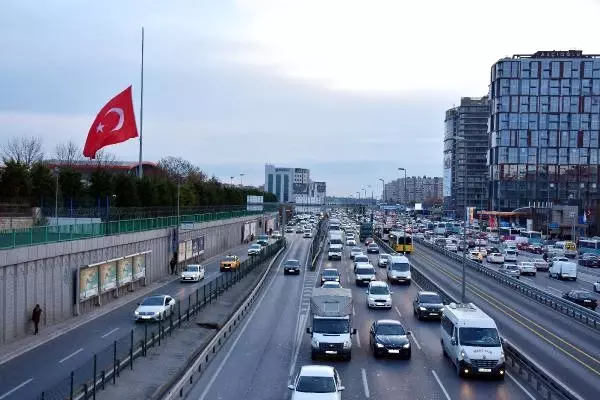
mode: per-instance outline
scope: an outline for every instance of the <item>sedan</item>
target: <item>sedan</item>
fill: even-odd
[[[377,264],[378,264],[379,267],[383,267],[383,268],[387,267],[387,266],[389,262],[389,255],[384,253],[383,253],[379,255]]]
[[[372,242],[374,243],[370,243],[367,247],[367,253],[379,253],[379,247],[376,243]]]
[[[262,246],[259,244],[255,244],[257,243],[250,245],[248,249],[248,255],[250,256],[254,255],[258,255],[260,254],[262,250]]]
[[[335,368],[330,366],[314,365],[306,365],[301,367],[300,371],[293,384],[287,386],[292,392],[291,400],[307,400],[311,399],[334,400],[341,400],[341,391],[345,390],[341,383],[340,378]]]
[[[346,241],[346,245],[349,246],[356,246],[356,240],[353,238],[348,238]]]
[[[293,233],[294,231],[293,227],[289,226],[291,227],[287,227],[285,231],[287,233]]]
[[[302,227],[298,227],[296,230],[297,235],[298,234],[300,234],[304,233],[304,229]]]
[[[300,273],[300,264],[299,260],[295,259],[288,259],[290,260],[286,260],[283,267],[284,267],[284,275],[291,274],[295,274],[299,275]]]
[[[362,249],[359,247],[352,247],[350,253],[350,258],[353,259],[356,255],[363,254]]]
[[[591,254],[583,254],[579,259],[579,264],[583,266],[592,267],[600,267],[600,260],[597,255]]]
[[[331,281],[338,282],[340,281],[340,276],[338,270],[334,268],[324,268],[321,274],[321,284],[322,284],[327,281]]]
[[[165,295],[157,295],[148,297],[143,300],[134,311],[134,321],[156,321],[163,320],[173,312],[176,301],[171,296]]]
[[[370,338],[369,342],[371,350],[376,358],[384,355],[399,356],[407,359],[411,359],[411,346],[408,337],[412,333],[405,330],[400,321],[394,320],[380,320],[373,322],[370,331]]]
[[[203,266],[198,264],[191,264],[186,266],[184,270],[181,272],[180,279],[181,282],[186,282],[190,281],[193,282],[197,282],[204,278],[205,274],[205,270]]]
[[[338,288],[342,288],[341,284],[339,282],[333,281],[325,281],[322,285],[323,288],[331,288],[335,289]]]
[[[420,320],[427,318],[434,318],[438,319],[441,318],[442,312],[444,305],[440,295],[436,292],[423,291],[419,291],[415,297],[413,301],[413,314]]]
[[[500,253],[496,252],[492,253],[487,254],[486,259],[487,262],[492,263],[504,263],[505,259],[504,255]]]
[[[366,246],[368,246],[375,241],[374,240],[372,237],[367,237],[364,242]]]
[[[597,301],[593,294],[589,292],[581,290],[572,290],[562,295],[562,298],[566,300],[570,301],[579,305],[590,309],[593,311],[597,308]]]
[[[501,266],[500,266],[498,270],[498,272],[502,273],[517,279],[520,279],[521,272],[519,268],[516,264],[505,264]]]

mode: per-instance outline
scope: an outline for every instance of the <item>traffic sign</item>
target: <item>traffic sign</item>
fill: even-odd
[[[559,224],[556,222],[551,222],[553,223],[549,223],[548,226],[551,229],[557,229],[559,228]]]

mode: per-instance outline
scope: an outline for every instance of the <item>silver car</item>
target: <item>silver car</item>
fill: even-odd
[[[519,279],[521,274],[519,269],[517,265],[515,264],[505,264],[501,266],[500,266],[498,270],[498,271],[514,278]]]
[[[180,282],[187,282],[191,281],[193,282],[197,282],[204,278],[205,274],[205,270],[203,266],[198,264],[191,264],[187,265],[180,275]]]
[[[368,263],[360,263],[356,266],[355,275],[355,281],[356,285],[368,285],[372,281],[376,280],[376,275],[374,267]]]
[[[176,301],[170,295],[156,295],[145,298],[134,311],[134,321],[156,321],[163,320],[173,313]]]

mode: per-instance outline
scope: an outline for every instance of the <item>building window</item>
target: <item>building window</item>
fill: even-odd
[[[268,180],[267,191],[270,193],[274,193],[273,186],[273,174],[268,174]]]

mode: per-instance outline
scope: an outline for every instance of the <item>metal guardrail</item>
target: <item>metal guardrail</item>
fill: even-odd
[[[327,229],[328,225],[325,219],[321,219],[317,226],[317,231],[314,237],[311,242],[310,247],[310,257],[311,261],[310,268],[311,271],[316,269],[316,262],[321,251],[323,247],[324,240],[327,235]]]
[[[467,259],[466,265],[475,270],[520,293],[525,296],[534,300],[561,313],[578,320],[588,326],[600,331],[600,314],[596,312],[589,310],[584,307],[543,291],[526,283],[504,274],[500,273],[489,267],[471,260]],[[420,239],[413,238],[414,241],[427,247],[454,260],[462,262],[463,258],[462,254],[450,252],[440,247]]]
[[[541,397],[547,400],[581,400],[581,398],[563,385],[543,368],[529,357],[519,348],[503,337],[502,339],[506,362],[506,368],[517,374],[541,395]],[[439,293],[445,304],[453,303],[460,303],[445,291],[430,277],[423,271],[411,264],[411,273],[413,281],[417,283],[422,289]],[[390,255],[396,252],[378,237],[374,237],[380,247],[384,248]]]
[[[127,368],[133,369],[133,360],[142,357],[146,357],[148,349],[157,346],[161,346],[161,342],[170,337],[177,328],[181,328],[181,324],[187,322],[207,305],[211,303],[230,288],[242,280],[253,270],[278,254],[283,246],[283,241],[279,240],[268,246],[262,254],[245,260],[238,269],[218,276],[184,298],[178,299],[176,312],[169,315],[168,319],[149,326],[148,322],[144,325],[143,336],[138,331],[140,337],[136,337],[134,328],[130,331],[100,351],[52,387],[45,389],[40,396],[40,400],[76,400],[92,398],[110,382],[115,383],[121,372]],[[187,309],[181,308],[187,302]]]

